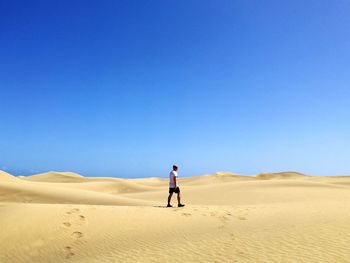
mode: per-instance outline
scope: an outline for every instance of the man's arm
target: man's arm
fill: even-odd
[[[174,176],[174,180],[175,188],[177,187],[176,176]]]

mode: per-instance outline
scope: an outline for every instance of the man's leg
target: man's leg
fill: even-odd
[[[170,205],[171,198],[173,194],[174,193],[169,193],[168,200],[168,205]]]
[[[180,200],[181,200],[180,190],[179,192],[178,190],[177,197],[178,203],[178,207],[183,207],[184,205],[185,204],[181,204]]]

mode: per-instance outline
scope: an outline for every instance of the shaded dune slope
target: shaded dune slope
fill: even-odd
[[[63,188],[58,186],[50,186],[46,184],[20,183],[13,183],[5,182],[0,184],[0,193],[1,191],[0,201],[5,202],[14,202],[37,203],[50,203],[57,204],[55,203],[68,204],[89,204],[112,205],[149,205],[149,202],[141,200],[135,200],[131,198],[124,197],[101,192],[87,190]]]

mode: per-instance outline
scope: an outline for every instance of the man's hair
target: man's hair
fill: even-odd
[[[177,165],[173,165],[173,169],[177,169],[179,167]]]

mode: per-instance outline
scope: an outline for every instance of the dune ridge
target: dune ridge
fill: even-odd
[[[16,177],[4,171],[0,170],[0,182],[14,182],[18,181]]]
[[[256,178],[264,180],[279,179],[285,179],[298,178],[302,178],[307,176],[307,175],[300,173],[292,171],[290,171],[288,172],[267,173],[261,173],[257,175],[256,174]]]
[[[34,175],[21,177],[21,179],[29,180],[30,181],[49,182],[58,182],[63,183],[68,182],[66,183],[75,182],[80,182],[85,181],[84,177],[76,173],[70,172],[59,172],[51,171],[51,172],[36,174]]]
[[[142,178],[134,179],[99,177],[86,177],[72,172],[51,172],[22,177],[17,177],[2,171],[0,175],[0,192],[4,193],[0,197],[0,202],[51,203],[56,204],[60,203],[114,205],[140,205],[155,204],[167,195],[168,182],[167,178]],[[303,188],[306,194],[322,199],[324,192],[319,189],[347,188],[350,184],[350,180],[345,177],[319,177],[309,176],[296,172],[262,173],[255,176],[244,176],[228,172],[216,172],[218,173],[182,178],[180,180],[180,187],[187,191],[185,197],[198,204],[220,204],[224,205],[233,204],[247,204],[259,202],[260,198],[269,203],[278,202],[278,200],[303,200],[303,195],[295,196],[294,191]]]

